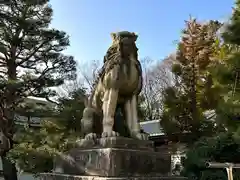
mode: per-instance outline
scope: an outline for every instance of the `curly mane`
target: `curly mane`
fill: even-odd
[[[120,55],[119,48],[119,44],[113,44],[113,45],[108,48],[110,49],[108,49],[103,61],[104,63],[103,67],[98,71],[97,76],[93,83],[92,89],[90,93],[91,94],[89,99],[90,101],[91,103],[91,101],[96,89],[96,87],[98,83],[104,76],[107,71],[112,68],[115,64],[120,63],[116,61],[119,59],[115,57],[118,55]]]
[[[92,101],[92,99],[95,93],[96,88],[100,80],[101,81],[104,77],[105,73],[109,72],[114,66],[118,64],[122,65],[127,63],[131,63],[128,61],[123,61],[124,58],[122,58],[123,54],[122,53],[122,46],[121,42],[115,39],[113,43],[108,49],[105,56],[104,57],[103,62],[104,64],[102,68],[98,71],[96,79],[94,80],[91,92],[90,98],[89,99],[91,103]],[[141,66],[139,61],[136,59],[138,59],[137,54],[137,46],[136,48],[136,53],[135,51],[136,60],[137,60],[136,64],[138,67],[140,75],[142,72]],[[127,32],[123,32],[117,35],[121,36],[120,37],[131,37],[132,35],[132,34],[129,36],[129,33]]]

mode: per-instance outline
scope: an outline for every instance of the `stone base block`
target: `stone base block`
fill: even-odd
[[[89,147],[85,146],[85,148],[78,147],[72,150],[65,156],[61,157],[61,161],[56,161],[55,172],[74,175],[100,176],[105,177],[117,177],[140,176],[165,176],[169,174],[171,166],[171,160],[169,156],[165,156],[158,152],[154,152],[149,146],[150,142],[138,141],[126,138],[118,138],[117,140],[111,139],[102,139],[98,140],[103,144],[107,144],[107,146],[96,146]],[[136,147],[139,143],[141,148]],[[126,142],[124,145],[124,141]]]
[[[173,176],[151,177],[148,176],[144,177],[145,176],[137,177],[108,177],[90,176],[84,176],[68,175],[62,174],[50,173],[40,174],[40,180],[187,180],[187,178],[178,176]]]
[[[110,137],[108,138],[100,138],[95,140],[90,140],[82,139],[76,142],[76,146],[78,149],[95,148],[114,148],[131,149],[144,150],[153,151],[154,145],[153,141],[145,140],[137,140],[129,138],[121,137]]]

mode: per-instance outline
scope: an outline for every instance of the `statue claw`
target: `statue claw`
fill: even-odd
[[[119,133],[114,131],[107,131],[102,133],[102,138],[111,137],[115,137],[119,136]]]
[[[97,137],[98,136],[94,133],[90,133],[86,135],[85,138],[87,140],[95,140]]]

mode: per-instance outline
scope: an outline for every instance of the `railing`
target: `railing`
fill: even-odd
[[[228,178],[228,180],[233,180],[233,175],[232,170],[233,168],[237,169],[235,168],[240,168],[240,164],[228,163],[229,162],[224,163],[212,162],[207,162],[206,165],[207,168],[225,168],[227,172]]]

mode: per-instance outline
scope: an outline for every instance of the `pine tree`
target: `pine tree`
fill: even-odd
[[[2,0],[0,7],[0,91],[0,126],[3,133],[10,141],[10,147],[7,148],[1,151],[1,155],[3,163],[4,175],[5,179],[9,179],[13,180],[17,179],[16,174],[16,168],[7,166],[9,165],[5,157],[8,150],[12,148],[13,142],[12,144],[14,117],[15,108],[26,96],[34,96],[48,98],[56,93],[49,87],[57,86],[63,83],[64,80],[75,78],[76,63],[73,57],[63,55],[62,52],[69,44],[69,39],[65,32],[50,28],[49,25],[51,21],[53,10],[49,4],[49,0]]]
[[[226,170],[222,168],[218,169],[206,169],[206,162],[215,162],[226,163],[224,162],[239,163],[240,161],[240,146],[239,139],[236,139],[233,133],[220,133],[213,137],[203,138],[198,141],[190,148],[186,154],[186,158],[183,164],[184,168],[181,174],[189,179],[210,180],[218,179],[227,180],[227,175]],[[237,169],[233,169],[233,179],[239,179],[240,175],[240,171]]]
[[[58,114],[58,119],[62,119],[63,122],[65,122],[64,125],[67,129],[74,131],[79,133],[81,129],[80,122],[84,108],[85,108],[84,101],[86,98],[86,89],[84,88],[79,88],[69,93],[69,98],[59,98],[59,101],[60,103],[57,108],[58,110],[59,116]]]
[[[222,62],[217,65],[214,72],[217,80],[222,87],[222,100],[217,109],[217,115],[218,121],[226,126],[230,131],[237,131],[240,125],[239,121],[240,117],[240,82],[239,84],[240,76],[240,60],[239,62],[240,54],[240,34],[239,36],[240,30],[240,1],[236,0],[235,7],[229,23],[226,26],[224,31],[222,35],[223,39],[220,45],[222,51],[224,56],[222,56]]]
[[[240,25],[240,0],[236,0],[235,2],[235,6],[233,10],[233,13],[230,19],[230,22],[228,23],[224,32],[223,35],[224,42],[230,44],[234,45],[238,45],[239,47],[240,43],[239,27]]]
[[[212,58],[215,51],[214,46],[217,36],[218,29],[222,26],[218,21],[211,21],[207,23],[200,23],[195,19],[186,20],[186,27],[183,31],[182,38],[178,45],[176,60],[176,63],[172,67],[172,71],[175,75],[175,86],[167,88],[164,92],[164,111],[161,120],[161,125],[167,134],[169,135],[173,133],[191,133],[194,139],[200,137],[203,133],[207,134],[211,133],[214,128],[212,123],[208,121],[203,121],[204,117],[203,112],[206,110],[212,109],[216,106],[218,97],[217,96],[212,77],[208,69],[213,60]]]
[[[82,117],[82,113],[84,109],[84,101],[86,97],[86,93],[84,88],[80,88],[69,94],[69,97],[61,98],[58,99],[59,104],[53,109],[47,109],[41,117],[42,121],[41,123],[41,127],[37,128],[31,127],[32,126],[23,128],[17,132],[15,140],[18,142],[10,152],[8,157],[17,164],[17,165],[22,171],[31,173],[36,175],[40,172],[48,172],[52,170],[53,166],[54,158],[60,154],[72,148],[75,144],[77,139],[82,138],[80,121]]]

